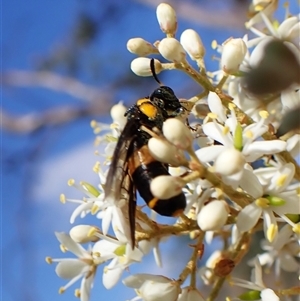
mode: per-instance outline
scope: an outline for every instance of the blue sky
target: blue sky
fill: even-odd
[[[53,232],[70,230],[69,217],[73,206],[59,204],[59,196],[62,192],[71,197],[82,197],[75,190],[68,187],[66,183],[69,178],[89,181],[97,185],[97,177],[92,171],[92,167],[97,159],[94,155],[93,134],[89,124],[91,119],[96,117],[86,116],[58,126],[47,125],[38,131],[22,134],[5,129],[2,132],[2,196],[2,241],[1,245],[2,263],[2,301],[28,301],[77,300],[73,296],[73,288],[60,297],[57,293],[58,288],[66,282],[57,277],[52,266],[47,265],[44,260],[45,256],[61,257],[58,243]],[[106,5],[101,1],[67,0],[37,1],[3,0],[2,5],[2,71],[21,70],[33,71],[37,70],[44,58],[50,57],[61,49],[66,50],[74,49],[74,42],[72,32],[80,15],[84,13],[93,18],[98,26],[98,33],[93,41],[85,47],[75,49],[78,67],[73,77],[82,82],[108,92],[113,104],[122,99],[129,106],[134,100],[150,93],[157,86],[153,79],[138,79],[136,89],[118,83],[118,79],[128,77],[130,61],[135,57],[126,50],[126,43],[129,38],[141,36],[152,42],[163,37],[157,24],[154,7],[137,1],[110,1]],[[39,114],[65,105],[77,107],[84,105],[83,101],[66,94],[35,86],[25,87],[5,85],[2,91],[2,107],[5,112],[19,116],[27,114]],[[207,64],[213,72],[217,65],[209,60],[213,54],[210,45],[212,38],[222,42],[230,36],[239,37],[245,33],[242,27],[233,28],[225,26],[221,28],[179,18],[179,32],[190,27],[198,31],[207,47]],[[101,272],[96,281],[91,300],[125,300],[134,296],[133,291],[125,288],[121,284],[111,291],[106,291],[101,284]],[[182,74],[176,72],[162,75],[164,83],[183,93],[190,90],[190,85]],[[164,245],[166,259],[167,250],[175,250],[173,259],[187,258],[189,254],[182,254],[176,251],[181,247],[174,242]],[[148,272],[153,267],[152,254],[147,259],[143,270],[133,266],[131,272]],[[179,266],[175,274],[166,261],[164,272],[171,277],[181,271]],[[63,76],[68,75],[64,66],[59,65],[52,71]],[[221,12],[229,8],[216,1],[215,10]],[[98,120],[109,122],[108,110],[104,111]],[[158,268],[153,268],[152,273],[161,273]],[[186,98],[193,95],[178,95]],[[145,94],[140,96],[142,87]]]

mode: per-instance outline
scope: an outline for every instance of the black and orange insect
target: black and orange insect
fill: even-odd
[[[156,177],[162,175],[169,175],[168,170],[168,165],[154,159],[151,155],[148,148],[148,141],[152,136],[140,128],[143,126],[151,130],[155,127],[161,130],[165,120],[182,114],[185,110],[171,88],[164,86],[160,86],[148,97],[140,99],[131,107],[126,111],[127,122],[119,138],[113,155],[111,164],[109,169],[105,186],[105,198],[110,197],[116,200],[120,200],[125,198],[128,203],[128,208],[130,232],[132,246],[134,249],[135,243],[135,220],[136,198],[136,190],[151,209],[164,216],[177,216],[182,213],[186,206],[186,200],[185,196],[182,192],[174,197],[162,200],[154,197],[150,190],[150,182]],[[154,62],[152,59],[151,64],[151,68],[154,78],[159,82],[156,76],[154,68]]]

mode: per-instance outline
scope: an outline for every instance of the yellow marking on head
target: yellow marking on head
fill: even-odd
[[[155,197],[151,200],[150,200],[148,204],[147,204],[149,208],[153,209],[156,205],[159,200],[157,197]]]

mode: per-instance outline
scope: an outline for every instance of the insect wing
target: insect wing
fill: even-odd
[[[126,177],[128,174],[128,158],[130,157],[132,150],[132,145],[134,141],[136,134],[136,130],[135,119],[130,119],[132,120],[128,120],[119,138],[113,154],[113,156],[109,170],[107,176],[104,190],[105,194],[105,199],[112,198],[117,201],[121,199],[121,194],[124,190],[123,187],[125,183]]]

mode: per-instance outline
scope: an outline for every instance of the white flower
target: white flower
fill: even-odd
[[[104,287],[110,290],[118,282],[124,270],[130,265],[135,262],[140,262],[144,254],[136,247],[133,251],[129,243],[107,238],[98,242],[94,245],[93,252],[100,254],[101,258],[102,256],[108,257],[111,261],[108,265],[104,267],[102,279]]]
[[[259,218],[263,215],[264,229],[265,237],[271,242],[276,238],[278,230],[277,223],[273,212],[274,212],[281,217],[284,218],[284,214],[290,213],[295,214],[300,214],[300,204],[296,189],[290,190],[288,186],[293,179],[295,171],[295,167],[292,163],[288,163],[278,168],[271,167],[267,168],[261,168],[254,171],[258,178],[261,186],[256,185],[255,190],[256,201],[243,208],[238,215],[237,220],[237,226],[239,231],[244,232],[248,231],[255,226]],[[250,191],[247,191],[252,195],[255,194]],[[256,194],[260,191],[260,197]]]
[[[263,38],[271,36],[279,40],[287,41],[291,43],[297,47],[299,47],[299,37],[300,25],[299,16],[292,16],[286,19],[277,27],[275,27],[273,22],[262,12],[261,11],[260,15],[264,22],[270,34],[266,34],[264,31],[260,31],[252,26],[248,27],[252,32],[258,36]]]
[[[128,277],[122,281],[126,286],[134,288],[137,292],[140,297],[143,301],[176,301],[180,292],[180,288],[179,284],[175,281],[170,279],[163,276],[147,274],[137,274]],[[139,300],[135,298],[134,300]]]
[[[253,300],[253,295],[256,290],[257,294],[257,297],[259,297],[254,299],[258,301],[260,300],[263,301],[280,301],[279,297],[276,295],[272,289],[266,287],[263,281],[262,276],[262,270],[261,265],[258,258],[256,258],[255,261],[255,266],[253,270],[252,269],[252,274],[251,281],[244,280],[237,278],[232,278],[231,280],[231,284],[246,288],[250,291],[241,295],[240,298],[244,297],[243,298],[242,300],[247,300],[248,294],[252,294],[252,299],[250,300]]]
[[[239,149],[247,162],[253,162],[259,158],[266,154],[273,154],[285,150],[286,146],[286,142],[280,140],[262,141],[255,141],[269,129],[264,123],[264,119],[262,118],[257,122],[243,128],[241,126],[237,121],[234,111],[233,109],[231,112],[231,118],[226,119],[226,125],[224,126],[214,121],[203,124],[202,128],[204,133],[209,137],[223,145],[216,145],[202,148],[196,151],[198,158],[203,162],[207,162],[214,161],[224,149],[234,147]],[[212,112],[216,114],[220,120],[224,120],[224,116],[222,115],[223,109],[221,102],[217,101],[219,98],[216,93],[210,91],[208,98],[208,103]]]
[[[274,140],[268,141],[260,140],[262,135],[268,130],[264,118],[260,118],[259,122],[243,127],[238,122],[233,109],[231,109],[231,115],[228,119],[224,113],[224,109],[219,98],[216,93],[210,92],[208,98],[208,103],[212,112],[211,117],[216,118],[202,125],[203,132],[210,138],[220,143],[222,145],[214,145],[203,147],[195,152],[200,161],[209,163],[210,162],[216,161],[216,171],[220,171],[223,174],[222,179],[226,184],[230,185],[234,188],[241,187],[249,193],[250,189],[254,189],[258,181],[256,176],[253,173],[253,169],[247,164],[242,164],[243,161],[248,162],[253,162],[267,154],[275,154],[286,149],[286,142],[281,140]],[[220,166],[218,158],[220,156],[226,158],[226,153],[230,152],[234,149],[240,152],[233,162],[236,162],[235,166]],[[219,120],[218,124],[215,119]],[[220,124],[221,121],[225,125]]]
[[[62,233],[54,233],[62,245],[62,250],[68,250],[78,257],[77,259],[73,258],[67,258],[57,259],[47,258],[47,263],[58,262],[55,270],[58,276],[65,279],[70,279],[70,281],[64,286],[60,288],[59,292],[62,293],[69,287],[78,280],[82,277],[80,290],[76,292],[81,301],[88,301],[89,299],[90,291],[93,285],[94,278],[97,270],[98,265],[106,260],[106,258],[99,258],[95,257],[91,251],[86,251],[83,247],[72,240],[68,234]]]
[[[289,224],[285,224],[280,230],[276,238],[273,242],[263,241],[262,248],[265,252],[257,255],[258,258],[262,266],[266,266],[268,270],[274,265],[275,275],[279,280],[281,270],[288,272],[296,272],[300,270],[300,266],[296,258],[299,254],[299,245],[297,241],[293,237],[293,232],[292,228]],[[249,261],[249,265],[253,266],[255,262],[255,259]]]

